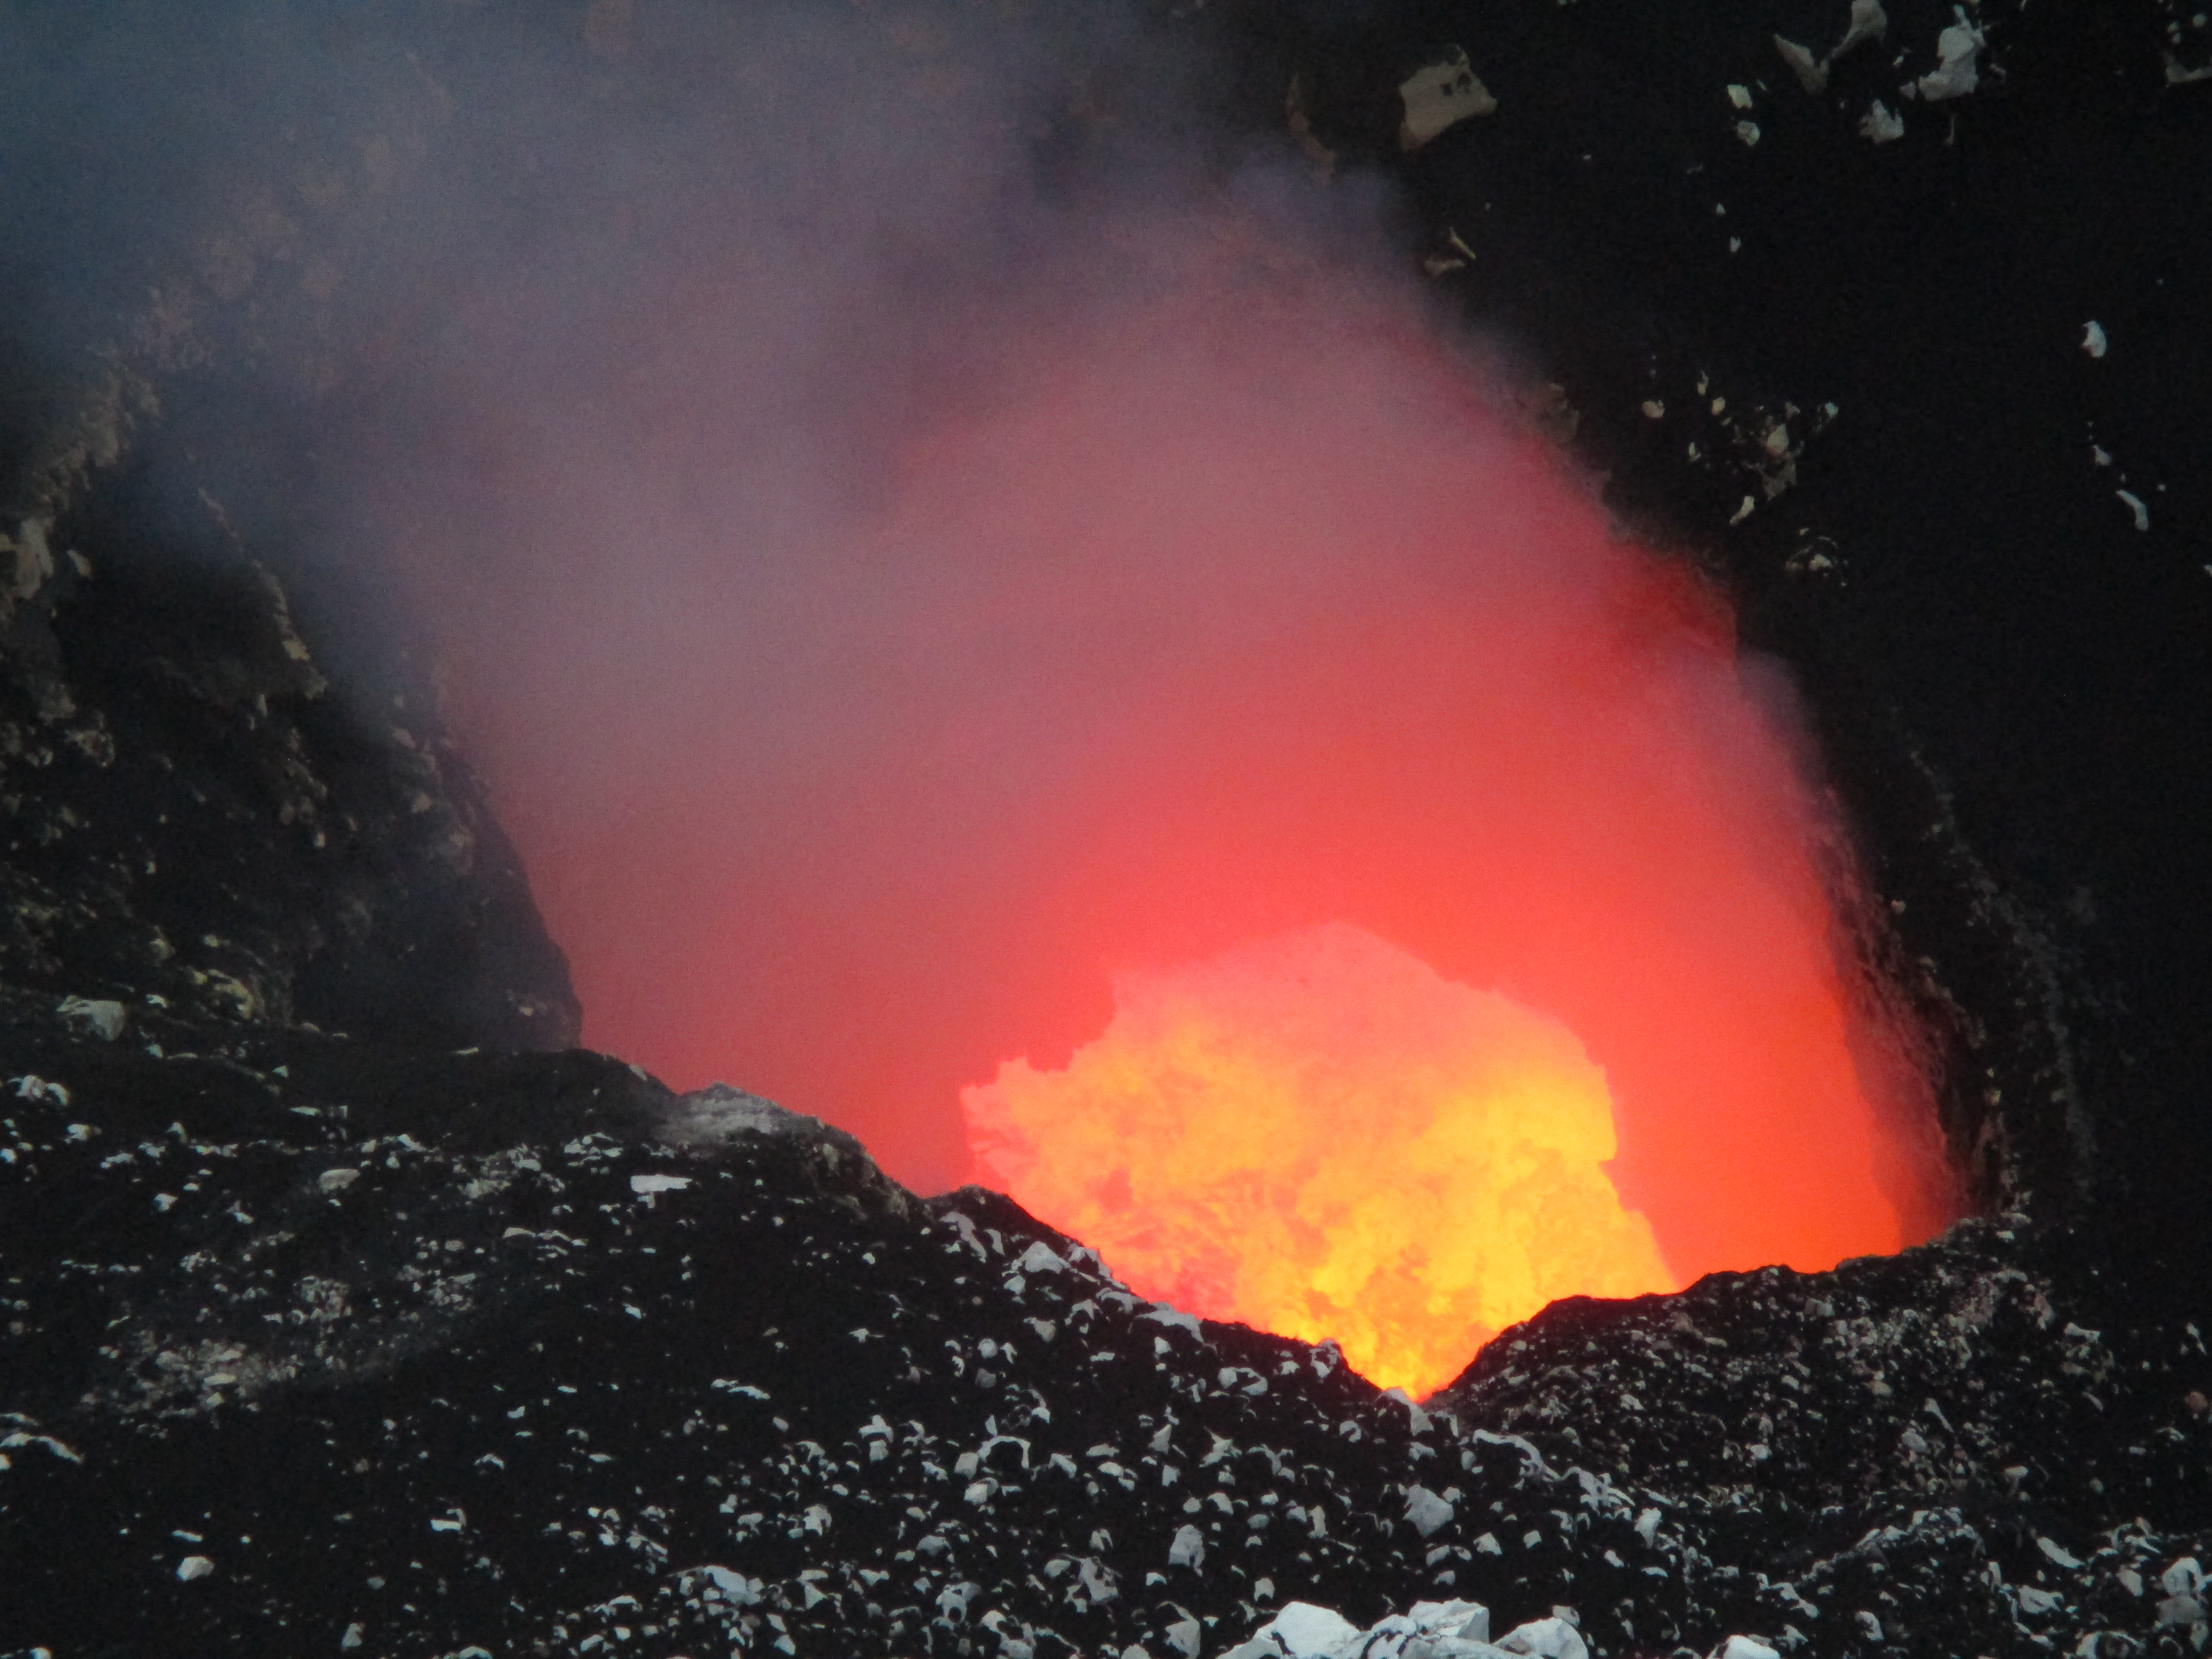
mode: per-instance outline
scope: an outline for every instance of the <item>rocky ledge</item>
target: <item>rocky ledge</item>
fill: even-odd
[[[2212,1367],[2196,1326],[2144,1317],[2121,1332],[2077,1238],[1984,1221],[1899,1257],[1709,1279],[1675,1297],[1560,1304],[1504,1337],[1427,1409],[1350,1375],[1334,1353],[1146,1303],[1081,1247],[978,1189],[923,1201],[887,1181],[849,1137],[730,1089],[678,1097],[627,1066],[589,1054],[421,1055],[319,1033],[186,1024],[157,1008],[14,994],[0,1029],[0,1262],[4,1264],[1,1626],[18,1652],[707,1653],[1213,1656],[1240,1645],[1296,1600],[1371,1625],[1425,1601],[1478,1603],[1499,1629],[1541,1626],[1603,1656],[1708,1650],[1736,1635],[1802,1654],[2192,1652],[2206,1636],[2196,1563],[2212,1553]]]

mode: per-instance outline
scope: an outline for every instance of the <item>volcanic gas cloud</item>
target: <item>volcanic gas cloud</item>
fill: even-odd
[[[588,1038],[687,1085],[724,1076],[855,1128],[908,1181],[941,1186],[965,1174],[964,1126],[981,1176],[1098,1248],[1137,1287],[1199,1311],[1343,1343],[1368,1374],[1425,1390],[1448,1380],[1481,1339],[1560,1295],[1661,1290],[1709,1270],[1893,1250],[1935,1221],[1891,1126],[1924,1107],[1853,1062],[1882,1036],[1841,973],[1832,889],[1850,866],[1807,770],[1783,677],[1737,651],[1727,611],[1691,573],[1621,539],[1546,444],[1512,428],[1401,301],[1308,265],[1287,270],[1214,245],[1190,250],[1152,294],[1006,337],[989,383],[900,441],[881,491],[825,532],[763,553],[720,525],[711,484],[654,483],[649,430],[615,517],[553,466],[532,477],[575,532],[680,548],[690,613],[662,617],[634,673],[670,674],[691,702],[648,720],[619,681],[586,672],[492,720],[510,811],[589,1011]],[[593,656],[557,594],[528,626],[571,673]]]
[[[1119,1271],[1176,1304],[1317,1341],[1334,1338],[1362,1373],[1425,1395],[1455,1377],[1478,1342],[1561,1295],[1628,1296],[1675,1288],[1645,1217],[1623,1208],[1605,1167],[1618,1148],[1606,1079],[1565,1028],[1500,995],[1449,983],[1411,954],[1340,922],[1240,947],[1195,968],[1118,977],[1114,1022],[1058,1073],[1015,1060],[963,1097],[982,1170],[1042,1214],[1103,1248]]]
[[[1926,1089],[1853,975],[1836,917],[1854,879],[1780,672],[1738,651],[1729,608],[1689,569],[1623,540],[1553,447],[1514,422],[1503,380],[1439,330],[1334,193],[1260,165],[1146,201],[1049,192],[992,148],[1030,118],[968,121],[992,81],[912,82],[926,134],[828,120],[840,99],[780,105],[761,88],[842,84],[884,123],[900,84],[830,36],[793,69],[793,30],[744,45],[745,99],[711,98],[665,173],[633,161],[669,147],[573,142],[563,223],[529,264],[415,300],[436,324],[380,384],[413,384],[415,450],[384,470],[385,518],[447,631],[459,708],[584,997],[587,1038],[686,1087],[724,1078],[855,1130],[897,1177],[927,1189],[980,1176],[1097,1247],[1139,1288],[1200,1312],[1341,1341],[1370,1376],[1424,1390],[1445,1381],[1485,1336],[1560,1294],[1635,1292],[1768,1261],[1812,1268],[1924,1236],[1944,1218],[1940,1178],[1918,1150]],[[788,107],[805,142],[741,124]]]

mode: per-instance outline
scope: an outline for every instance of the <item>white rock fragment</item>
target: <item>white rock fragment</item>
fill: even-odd
[[[1438,1641],[1473,1644],[1487,1644],[1490,1633],[1490,1613],[1480,1603],[1456,1600],[1442,1602],[1416,1602],[1407,1614],[1422,1636]]]
[[[2036,1540],[2039,1550],[2048,1559],[2059,1567],[2069,1571],[2078,1571],[2081,1565],[2081,1560],[2051,1537],[2039,1535]]]
[[[1710,1659],[1781,1659],[1778,1649],[1747,1636],[1730,1635],[1714,1650]]]
[[[1827,60],[1832,63],[1864,43],[1885,39],[1889,23],[1881,0],[1851,0],[1847,32]]]
[[[1867,41],[1881,40],[1887,33],[1888,21],[1881,0],[1852,0],[1845,34],[1826,58],[1817,58],[1807,46],[1778,33],[1772,37],[1778,52],[1807,93],[1817,96],[1826,91],[1832,64]]]
[[[1042,1241],[1034,1242],[1015,1265],[1019,1273],[1029,1275],[1066,1271],[1068,1264],[1052,1248]]]
[[[1740,83],[1730,83],[1727,88],[1727,94],[1732,106],[1740,110],[1750,110],[1753,106],[1753,94],[1747,87]]]
[[[1091,1603],[1097,1604],[1114,1600],[1119,1595],[1114,1571],[1092,1558],[1085,1558],[1080,1564],[1078,1575],[1079,1587]]]
[[[1885,102],[1878,99],[1873,102],[1865,116],[1862,118],[1858,128],[1861,136],[1878,145],[1893,142],[1903,137],[1905,130],[1902,116],[1890,110]]]
[[[365,1638],[365,1626],[362,1623],[355,1622],[348,1626],[341,1638],[339,1644],[341,1650],[349,1651],[362,1647]]]
[[[1663,418],[1666,412],[1666,406],[1662,400],[1656,399],[1645,399],[1640,406],[1642,414],[1648,419],[1656,421]]]
[[[1809,49],[1778,33],[1772,37],[1778,54],[1807,93],[1816,95],[1825,92],[1828,81],[1828,71],[1825,63],[1816,58]]]
[[[1735,137],[1747,147],[1755,147],[1760,140],[1761,131],[1757,124],[1749,120],[1739,120],[1735,125]]]
[[[1633,1527],[1639,1538],[1647,1547],[1653,1547],[1662,1517],[1661,1511],[1656,1508],[1644,1508],[1638,1516]]]
[[[334,1193],[349,1187],[359,1179],[360,1170],[356,1168],[339,1167],[325,1170],[318,1176],[318,1188],[325,1193]]]
[[[2203,1601],[2194,1595],[2179,1595],[2160,1600],[2154,1612],[2157,1626],[2195,1626],[2206,1623],[2206,1608]]]
[[[719,1082],[678,1099],[661,1125],[660,1139],[678,1145],[708,1144],[729,1140],[744,1133],[782,1135],[827,1131],[821,1120],[787,1110],[768,1099]]]
[[[2081,349],[2093,359],[2101,359],[2107,354],[2108,340],[2106,332],[2099,322],[2092,320],[2085,324],[2081,343]]]
[[[10,578],[0,590],[0,601],[18,601],[31,599],[53,574],[55,564],[46,535],[46,521],[27,517],[20,521],[14,538],[0,534],[0,555],[9,556]],[[0,604],[0,616],[13,606]]]
[[[2160,1586],[2169,1596],[2198,1595],[2205,1585],[2205,1576],[2197,1558],[2191,1556],[2180,1558],[2163,1571],[2160,1578]]]
[[[2130,510],[2135,527],[2140,532],[2148,532],[2150,526],[2150,518],[2147,504],[2138,496],[2127,489],[2117,489],[2114,493],[2118,499]]]
[[[126,1024],[125,1012],[121,1002],[105,1000],[88,1000],[72,995],[62,998],[58,1009],[62,1017],[78,1034],[95,1036],[104,1041],[112,1042],[121,1035]]]
[[[1205,1554],[1205,1542],[1203,1535],[1195,1525],[1185,1524],[1178,1528],[1171,1541],[1168,1555],[1168,1565],[1172,1567],[1187,1567],[1195,1571],[1202,1568]]]
[[[726,1602],[738,1607],[757,1606],[760,1601],[763,1586],[761,1581],[752,1579],[724,1566],[709,1565],[698,1570],[708,1577]]]
[[[1751,495],[1744,495],[1738,508],[1728,521],[1731,527],[1741,524],[1749,518],[1755,510],[1755,501]]]
[[[1291,1601],[1280,1609],[1272,1620],[1254,1633],[1255,1643],[1273,1638],[1275,1650],[1292,1659],[1323,1659],[1332,1650],[1362,1633],[1335,1611],[1303,1601]]]
[[[203,1555],[190,1555],[179,1561],[175,1570],[175,1576],[179,1581],[189,1582],[210,1576],[215,1571],[215,1565],[210,1559]]]
[[[1407,1492],[1405,1517],[1421,1537],[1427,1538],[1451,1522],[1455,1514],[1454,1506],[1425,1486],[1415,1485]]]
[[[1495,1645],[1507,1653],[1525,1656],[1529,1659],[1589,1659],[1588,1647],[1574,1626],[1564,1617],[1556,1616],[1522,1624],[1500,1638]]]
[[[14,1079],[14,1090],[18,1097],[34,1103],[42,1103],[64,1109],[70,1104],[70,1092],[65,1085],[42,1079],[33,1074],[27,1074]]]
[[[1464,48],[1454,46],[1440,59],[1414,70],[1398,88],[1404,112],[1399,135],[1402,150],[1409,154],[1426,145],[1459,121],[1494,112],[1498,104],[1474,73]]]
[[[629,1176],[629,1186],[635,1194],[648,1198],[658,1194],[687,1188],[693,1184],[693,1178],[659,1173],[635,1173]]]
[[[1982,33],[1966,21],[1962,7],[1958,13],[1961,21],[1942,30],[1937,40],[1938,67],[1913,83],[1923,101],[1935,102],[1959,98],[1973,93],[1978,86],[1978,55],[1986,44]]]
[[[71,1463],[82,1464],[83,1460],[76,1450],[64,1443],[49,1436],[34,1435],[26,1431],[17,1430],[0,1438],[0,1449],[15,1449],[33,1445],[41,1445],[52,1455]],[[187,1541],[199,1541],[197,1536],[188,1537]]]

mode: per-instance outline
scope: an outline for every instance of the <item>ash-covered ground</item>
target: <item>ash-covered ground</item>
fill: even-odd
[[[1084,1249],[983,1191],[922,1201],[885,1180],[850,1138],[732,1091],[676,1097],[622,1065],[588,1054],[418,1056],[298,1031],[210,1030],[146,1010],[11,996],[0,1178],[9,1428],[0,1489],[9,1652],[1004,1654],[1219,1654],[1294,1599],[1371,1621],[1426,1599],[1480,1602],[1497,1629],[1561,1617],[1596,1654],[1703,1651],[1734,1633],[1813,1654],[2182,1651],[2206,1634],[2191,1562],[2212,1554],[2212,1371],[2197,1326],[2144,1322],[2120,1330],[2075,1237],[2000,1221],[1967,1223],[1931,1246],[1809,1277],[1771,1268],[1631,1304],[1565,1303],[1508,1334],[1425,1410],[1349,1375],[1333,1351],[1198,1320],[1128,1293]]]

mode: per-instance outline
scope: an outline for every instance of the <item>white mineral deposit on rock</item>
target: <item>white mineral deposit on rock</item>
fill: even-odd
[[[1423,1538],[1430,1537],[1451,1521],[1455,1513],[1454,1505],[1424,1486],[1417,1485],[1408,1489],[1404,1517]]]
[[[1903,137],[1905,128],[1902,115],[1893,112],[1882,100],[1877,99],[1873,102],[1865,116],[1860,121],[1858,130],[1861,135],[1877,145],[1891,143]]]
[[[1978,86],[1978,57],[1986,43],[1980,31],[1964,21],[1964,9],[1960,9],[1960,21],[1944,29],[1937,39],[1938,67],[1914,82],[1921,99],[1931,102],[1956,99],[1973,93]]]
[[[1453,46],[1439,59],[1416,70],[1401,83],[1399,89],[1404,112],[1400,131],[1401,148],[1408,154],[1424,147],[1459,121],[1494,112],[1498,104],[1474,71],[1464,48]]]
[[[1825,63],[1816,58],[1810,50],[1801,44],[1777,33],[1772,37],[1778,52],[1807,92],[1816,95],[1825,91],[1828,82],[1828,71]]]
[[[58,1010],[64,1020],[78,1031],[112,1042],[122,1034],[126,1024],[126,1012],[121,1002],[109,1000],[89,1000],[73,995],[62,998]]]
[[[1830,62],[1844,56],[1863,44],[1884,38],[1887,33],[1888,21],[1881,0],[1851,0],[1846,33],[1830,55]]]

